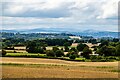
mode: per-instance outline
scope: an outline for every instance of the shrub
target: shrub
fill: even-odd
[[[67,46],[64,47],[66,53],[67,52],[69,51],[69,47]]]
[[[64,56],[69,57],[70,55],[70,53],[68,53]]]
[[[71,51],[78,52],[78,50],[74,47],[73,47],[69,50]]]
[[[107,45],[103,46],[99,49],[96,51],[96,53],[102,56],[115,56],[116,51],[115,47],[109,46],[105,46]]]
[[[116,56],[120,56],[120,45],[119,43],[116,47]]]
[[[87,44],[83,44],[81,43],[77,45],[77,50],[79,51],[83,51],[84,48],[89,46],[85,45]]]
[[[53,50],[49,50],[51,51],[46,51],[46,55],[51,57],[55,57],[55,54]]]
[[[6,55],[6,51],[2,49],[0,52],[0,56],[5,56]]]
[[[58,50],[59,50],[59,48],[55,46],[55,48],[54,46],[52,50],[55,52]]]
[[[76,57],[76,55],[74,54],[72,54],[68,57],[71,59],[75,59]]]
[[[59,57],[64,56],[64,52],[60,50],[57,50],[55,53],[56,57]]]
[[[91,50],[87,47],[86,46],[83,50],[83,53],[80,54],[87,59],[91,58],[90,57],[89,53],[90,54],[92,54],[92,50]]]

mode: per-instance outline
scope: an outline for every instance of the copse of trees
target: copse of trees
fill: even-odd
[[[52,50],[48,50],[47,52],[46,50],[46,55],[50,57],[55,57],[55,52]]]
[[[75,59],[78,55],[78,53],[74,51],[69,51],[71,52],[68,52],[67,56],[71,59]]]
[[[103,45],[105,46],[103,46],[96,51],[96,53],[100,55],[101,56],[117,56],[115,54],[116,52],[115,47],[109,46]]]
[[[43,49],[43,43],[39,43],[39,44],[34,41],[30,41],[27,43],[26,50],[28,53],[44,53],[45,46]]]
[[[83,53],[80,54],[87,59],[90,59],[90,54],[92,54],[92,50],[91,50],[87,47],[86,47],[83,49]]]
[[[98,46],[101,47],[102,47],[106,45],[107,47],[109,45],[109,41],[105,40],[102,40],[100,45]]]
[[[97,40],[95,39],[91,39],[87,42],[94,44],[97,44]]]
[[[5,44],[2,44],[6,46],[6,47],[17,46],[24,46],[25,44],[25,40],[21,38],[7,38],[9,39],[4,39],[1,41]]]
[[[64,52],[61,50],[57,50],[55,53],[56,57],[60,57],[64,56]]]
[[[69,47],[72,45],[73,41],[74,40],[66,39],[42,39],[30,40],[32,41],[28,40],[20,39],[15,38],[17,39],[13,39],[9,38],[11,39],[3,39],[2,46],[3,49],[7,49],[9,48],[11,50],[13,49],[14,51],[14,46],[24,44],[25,47],[26,45],[26,51],[29,53],[41,53],[41,54],[43,53],[50,57],[60,57],[64,56],[64,52],[68,52],[68,55],[67,53],[66,57],[70,57],[69,58],[74,60],[77,57],[83,56],[84,58],[89,59],[97,58],[98,59],[103,59],[107,57],[113,57],[111,58],[118,56],[120,56],[120,44],[119,39],[114,38],[113,40],[109,40],[105,39],[107,40],[102,39],[98,41],[98,38],[97,40],[93,38],[85,40],[77,40],[75,41],[80,43],[76,46],[78,47]],[[98,46],[96,46],[90,47],[94,49],[93,51],[97,54],[100,54],[97,56],[94,55],[92,58],[90,58],[92,53],[92,51],[87,44],[82,43],[84,42],[88,42],[94,44],[98,43],[96,42],[100,42],[102,43]],[[51,49],[53,50],[47,50],[46,47],[48,46],[55,46]],[[5,56],[6,53],[5,50],[3,50],[1,53],[2,56]],[[59,46],[61,46],[64,48],[59,49]],[[78,55],[78,53],[81,53],[81,55]]]
[[[68,46],[72,45],[73,40],[72,42],[72,40],[62,39],[46,39],[42,41],[47,43],[45,44],[48,44],[48,46],[57,46],[55,45],[61,46],[68,45]]]
[[[120,56],[120,45],[119,43],[116,47],[116,56]]]
[[[87,44],[83,44],[81,43],[77,45],[77,50],[79,51],[83,51],[84,48],[89,46],[85,45]]]
[[[60,57],[64,56],[64,52],[61,50],[52,51],[54,50],[48,50],[47,52],[46,50],[46,55],[50,57]]]
[[[52,50],[55,52],[60,49],[56,46],[55,47],[54,46]]]

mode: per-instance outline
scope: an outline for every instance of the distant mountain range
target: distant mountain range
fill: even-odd
[[[95,38],[106,37],[111,37],[118,38],[118,32],[114,32],[104,31],[88,30],[82,31],[78,31],[77,29],[77,31],[73,29],[61,28],[37,28],[37,29],[23,30],[2,30],[2,32],[15,33],[19,32],[20,33],[68,33],[73,34],[79,36],[77,35],[84,36],[91,36]]]

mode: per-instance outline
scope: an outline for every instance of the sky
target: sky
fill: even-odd
[[[37,28],[64,28],[78,31],[89,30],[110,31],[118,31],[118,3],[120,0],[1,0],[0,3],[0,12],[1,10],[0,16],[1,26],[0,24],[0,29],[13,30],[34,29]]]

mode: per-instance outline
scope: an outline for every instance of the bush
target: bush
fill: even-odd
[[[57,50],[55,53],[56,57],[59,57],[64,56],[64,52],[60,50]]]
[[[92,60],[97,59],[97,56],[95,55],[91,55],[90,58]]]
[[[74,54],[72,54],[68,57],[71,59],[75,59],[76,57],[76,55]]]
[[[6,51],[2,49],[0,52],[0,56],[5,56],[6,55]]]
[[[83,53],[80,54],[87,59],[91,58],[90,57],[89,53],[90,54],[92,54],[92,50],[91,50],[87,47],[86,46],[83,50]]]
[[[77,50],[79,51],[83,51],[84,48],[89,46],[85,45],[87,44],[83,44],[81,43],[77,45]]]
[[[53,50],[49,50],[51,51],[46,51],[46,55],[51,57],[55,57],[55,54]]]
[[[67,52],[69,51],[69,47],[67,46],[64,47],[66,53]]]
[[[55,48],[54,46],[52,50],[55,52],[58,50],[59,50],[59,48],[55,46]]]
[[[120,45],[119,43],[116,47],[116,56],[120,56]]]
[[[73,47],[69,50],[71,51],[78,52],[78,50],[74,47]]]
[[[111,46],[105,46],[107,45],[101,47],[101,48],[96,51],[96,53],[102,56],[115,56],[116,54],[115,55],[116,51],[115,47]]]

